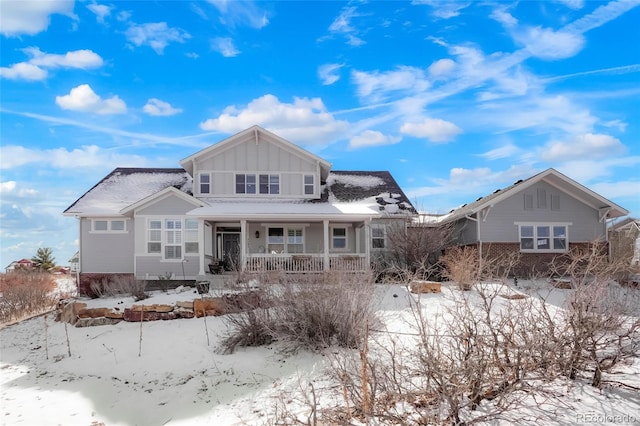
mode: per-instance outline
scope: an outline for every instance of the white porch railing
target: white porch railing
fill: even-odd
[[[249,254],[247,258],[246,271],[253,272],[271,270],[281,270],[287,272],[324,272],[324,254]],[[362,254],[329,254],[329,270],[361,272],[360,271],[369,271],[369,266],[366,261],[366,255]]]

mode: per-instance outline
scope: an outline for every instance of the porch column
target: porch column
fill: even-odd
[[[329,252],[329,221],[325,219],[323,222],[323,226],[324,248],[324,254],[323,269],[325,272],[330,270]]]
[[[241,227],[240,250],[240,270],[245,272],[246,268],[247,241],[248,236],[247,233],[247,222],[244,218],[240,221]]]
[[[373,219],[369,218],[365,221],[364,232],[365,257],[365,259],[367,270],[370,269],[371,261],[370,257],[371,249],[371,225]]]
[[[199,254],[199,270],[198,275],[205,275],[205,233],[204,218],[198,218]]]

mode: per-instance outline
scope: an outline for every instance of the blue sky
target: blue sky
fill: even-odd
[[[0,85],[1,167],[0,266],[35,253],[38,247],[52,247],[58,263],[65,264],[77,247],[77,220],[61,216],[62,211],[115,167],[179,167],[179,160],[252,125],[260,125],[330,161],[336,170],[389,170],[420,210],[441,214],[552,166],[640,217],[640,1],[585,1],[455,2],[424,0],[409,2],[337,2],[115,1],[105,2],[50,0],[40,2],[0,0]]]

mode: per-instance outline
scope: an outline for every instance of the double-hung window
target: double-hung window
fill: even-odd
[[[287,253],[304,253],[304,237],[302,228],[287,228]]]
[[[165,219],[165,235],[164,258],[167,259],[182,259],[182,221],[174,219]]]
[[[211,186],[211,175],[208,173],[200,173],[199,177],[200,179],[200,194],[210,194]]]
[[[259,177],[259,190],[260,194],[280,194],[280,182],[279,175],[273,174],[260,174]]]
[[[256,174],[236,174],[236,194],[256,194]]]
[[[346,227],[333,227],[332,230],[332,248],[339,250],[345,250],[347,247],[347,231]]]
[[[151,254],[158,254],[162,252],[162,220],[149,220],[148,224],[147,237],[147,252]]]
[[[315,192],[314,175],[304,175],[304,179],[303,183],[304,187],[304,194],[307,195],[313,195]]]
[[[126,228],[125,219],[93,219],[91,223],[91,232],[98,233],[122,233],[126,232]]]
[[[191,254],[199,252],[198,233],[198,223],[197,219],[185,219],[184,243],[185,253],[191,253]]]
[[[304,253],[304,235],[303,228],[293,226],[291,227],[268,227],[267,232],[267,249],[268,253],[276,254],[277,253]]]
[[[374,249],[385,249],[385,228],[382,226],[371,226],[371,239],[372,245],[370,246]]]
[[[568,224],[519,224],[519,232],[520,250],[524,252],[566,252],[568,244]]]
[[[280,194],[280,176],[276,174],[262,174],[258,175],[254,174],[236,174],[235,180],[236,190],[236,194]]]

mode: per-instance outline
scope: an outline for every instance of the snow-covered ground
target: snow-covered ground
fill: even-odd
[[[218,346],[227,326],[222,317],[213,317],[137,323],[122,322],[117,325],[77,328],[54,321],[52,313],[0,329],[0,424],[5,425],[190,425],[244,425],[273,424],[277,410],[288,404],[288,409],[296,411],[295,394],[306,383],[314,379],[317,392],[322,395],[322,386],[333,386],[323,377],[330,358],[323,354],[304,352],[285,354],[275,345],[256,348],[241,348],[232,354],[222,355]],[[565,395],[560,402],[530,416],[544,423],[566,424],[597,423],[639,424],[640,420],[640,392],[615,388],[602,391],[578,382],[558,384],[558,392]],[[406,331],[412,317],[409,300],[414,298],[403,285],[376,286],[376,305],[387,331]],[[545,285],[522,283],[510,290],[544,294],[552,304],[560,306],[568,290],[552,289]],[[155,293],[145,304],[191,300],[200,297],[190,289]],[[454,290],[445,286],[442,294],[423,295],[419,302],[430,312],[436,312],[440,305]],[[127,307],[134,303],[131,297],[87,300],[90,307]],[[640,362],[636,359],[619,378],[640,387]]]

